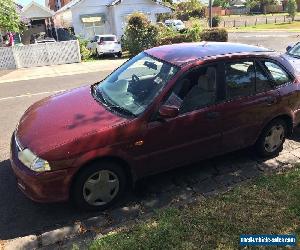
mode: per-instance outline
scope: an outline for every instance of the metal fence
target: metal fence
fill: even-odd
[[[27,68],[31,67],[52,65],[74,63],[81,61],[81,57],[80,53],[79,44],[77,40],[73,40],[75,41],[70,41],[50,43],[28,45],[22,46],[17,46],[6,48],[0,48],[0,69],[6,69]]]

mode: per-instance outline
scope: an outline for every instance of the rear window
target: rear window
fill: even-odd
[[[267,61],[265,61],[263,62],[268,72],[271,76],[274,83],[278,86],[291,82],[291,79],[285,70],[277,64],[273,62]]]
[[[115,41],[116,40],[115,37],[111,36],[112,37],[102,37],[101,36],[100,41]]]

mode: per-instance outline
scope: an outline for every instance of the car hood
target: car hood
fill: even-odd
[[[121,124],[125,123],[127,119],[110,112],[93,98],[89,86],[79,88],[46,98],[34,104],[25,112],[18,125],[16,134],[20,143],[24,148],[28,148],[40,157],[44,156],[48,153],[71,143],[79,144],[83,143],[82,139],[108,130]],[[97,146],[92,143],[88,143],[82,150],[89,150],[90,147]],[[67,152],[61,152],[64,154]]]

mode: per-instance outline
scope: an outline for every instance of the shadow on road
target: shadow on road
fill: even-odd
[[[74,222],[97,216],[102,216],[107,219],[109,216],[112,226],[124,221],[135,218],[143,212],[170,205],[176,199],[190,199],[196,194],[206,196],[210,195],[211,193],[224,191],[240,182],[254,178],[262,173],[258,166],[264,164],[263,160],[258,159],[251,149],[246,149],[210,160],[201,162],[164,173],[146,178],[138,182],[134,191],[129,193],[120,204],[105,213],[101,212],[92,213],[82,212],[75,209],[71,203],[43,204],[34,203],[28,199],[18,190],[15,178],[10,166],[10,160],[0,161],[0,240],[4,240],[34,234],[38,235],[44,232],[64,226],[74,224]],[[288,152],[300,146],[300,134],[298,130],[292,140],[288,140],[284,152]]]

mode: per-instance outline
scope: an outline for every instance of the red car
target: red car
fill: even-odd
[[[127,186],[133,185],[137,179],[211,157],[254,145],[261,156],[270,158],[281,151],[285,139],[300,121],[299,79],[290,63],[279,55],[266,49],[247,45],[228,43],[204,42],[172,45],[153,48],[141,53],[124,64],[100,83],[82,87],[46,98],[36,103],[27,110],[21,119],[11,140],[11,164],[16,175],[20,189],[31,199],[40,202],[49,202],[64,201],[70,198],[80,207],[86,209],[105,209],[120,197]]]

